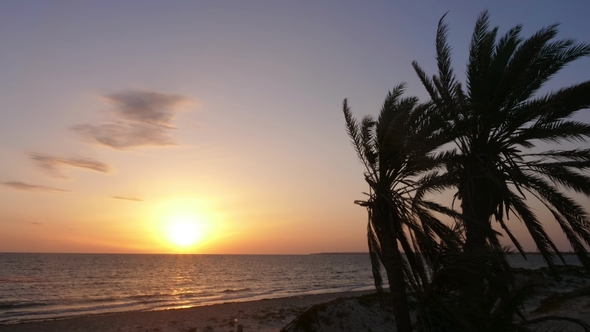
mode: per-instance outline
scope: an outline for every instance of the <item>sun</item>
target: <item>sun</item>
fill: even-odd
[[[220,230],[224,225],[224,220],[210,202],[210,201],[204,198],[191,197],[178,197],[163,199],[152,205],[148,211],[146,211],[145,222],[151,236],[151,242],[157,247],[159,252],[180,253],[199,253],[205,251],[220,238]]]
[[[167,237],[170,242],[176,246],[181,247],[188,247],[197,244],[203,237],[203,228],[197,217],[190,215],[176,215],[168,218],[167,222]]]

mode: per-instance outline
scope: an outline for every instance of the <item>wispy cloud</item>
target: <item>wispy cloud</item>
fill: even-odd
[[[9,181],[7,182],[3,182],[2,184],[6,186],[10,187],[14,189],[26,191],[32,191],[53,192],[70,192],[72,191],[57,188],[48,186],[37,185],[29,184],[23,182],[17,181]]]
[[[115,111],[121,118],[140,123],[159,125],[165,127],[171,127],[171,123],[179,109],[190,103],[189,99],[180,95],[168,94],[151,91],[127,91],[103,96],[107,101],[115,106]]]
[[[162,127],[156,126],[137,125],[125,123],[110,123],[97,125],[89,124],[83,124],[75,126],[72,129],[79,134],[88,139],[115,149],[124,150],[131,148],[143,146],[166,146],[175,144],[169,135],[167,129]]]
[[[116,196],[112,196],[110,197],[114,199],[125,200],[140,202],[142,202],[145,200],[138,198],[134,197]]]
[[[152,91],[125,91],[102,96],[105,101],[115,108],[111,110],[113,115],[112,119],[106,123],[96,124],[83,124],[77,125],[71,128],[87,140],[121,150],[145,146],[166,146],[175,144],[170,135],[170,130],[174,129],[173,120],[180,110],[191,103],[190,99],[183,96]]]
[[[103,173],[108,173],[112,171],[111,166],[102,162],[90,158],[70,157],[62,157],[32,152],[28,155],[36,165],[54,177],[63,178],[67,178],[63,173],[61,169],[65,166],[81,168],[87,169]]]

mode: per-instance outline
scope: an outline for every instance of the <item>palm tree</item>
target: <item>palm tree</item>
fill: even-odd
[[[401,98],[405,88],[403,84],[393,89],[386,98],[377,121],[370,116],[364,117],[360,123],[353,117],[345,98],[343,108],[348,133],[359,158],[365,167],[365,179],[370,189],[367,200],[355,202],[368,209],[368,242],[376,288],[381,291],[382,278],[380,272],[380,264],[384,266],[388,279],[397,329],[399,332],[412,330],[407,299],[408,286],[418,288],[428,277],[428,272],[425,264],[438,252],[439,240],[451,241],[454,235],[445,225],[435,218],[431,211],[453,214],[453,212],[435,203],[411,196],[419,189],[424,192],[421,184],[438,175],[432,152],[444,143],[437,131],[440,126],[430,112],[432,104],[420,104],[415,97]]]
[[[500,39],[496,41],[497,27],[490,30],[488,12],[483,12],[477,20],[470,47],[470,54],[467,66],[466,91],[452,72],[449,46],[446,41],[447,28],[442,18],[439,23],[436,45],[439,74],[430,79],[415,61],[413,65],[436,106],[447,118],[447,127],[455,137],[456,148],[448,154],[448,172],[454,175],[461,205],[466,237],[465,251],[478,251],[486,244],[499,249],[498,233],[491,228],[492,215],[520,252],[524,255],[522,247],[506,224],[509,214],[513,214],[525,224],[540,252],[551,267],[554,263],[554,255],[561,256],[557,248],[525,200],[534,197],[544,204],[559,224],[582,263],[590,268],[590,259],[584,245],[590,245],[590,219],[583,207],[560,190],[565,188],[590,197],[590,177],[582,172],[590,167],[590,149],[544,150],[534,149],[537,143],[585,142],[590,136],[590,125],[571,119],[577,111],[590,107],[590,80],[539,96],[535,94],[552,76],[567,64],[590,53],[590,44],[576,44],[571,40],[551,41],[557,33],[557,24],[542,29],[526,40],[520,37],[521,25],[512,28]]]
[[[477,19],[470,46],[465,88],[458,80],[451,67],[450,47],[447,42],[447,26],[442,18],[439,23],[436,39],[438,73],[430,79],[415,61],[413,65],[437,110],[446,120],[443,130],[454,137],[455,147],[447,152],[447,186],[456,186],[456,197],[461,200],[461,226],[465,235],[464,252],[469,254],[501,251],[499,233],[492,228],[492,216],[521,254],[525,255],[522,246],[508,226],[508,216],[514,216],[523,223],[549,266],[553,268],[555,255],[564,261],[557,247],[527,203],[527,199],[535,198],[545,206],[559,225],[582,263],[590,270],[590,259],[585,246],[590,245],[590,218],[582,206],[563,191],[570,190],[590,197],[590,177],[583,172],[590,167],[590,149],[543,149],[538,143],[584,142],[590,137],[590,125],[571,119],[575,113],[590,106],[590,80],[544,94],[539,94],[539,89],[556,73],[567,64],[590,53],[589,44],[577,44],[572,40],[553,40],[557,33],[557,25],[551,25],[540,30],[527,39],[520,37],[522,26],[517,24],[498,40],[498,27],[490,28],[488,12],[483,12]],[[471,298],[483,298],[482,282],[480,286],[465,292],[471,292]]]

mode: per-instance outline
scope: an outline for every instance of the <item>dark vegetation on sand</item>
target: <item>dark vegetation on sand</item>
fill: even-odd
[[[529,325],[527,330],[548,331],[584,331],[584,325],[576,324],[578,320],[571,317],[567,320],[557,319],[556,313],[567,313],[576,307],[586,313],[590,302],[589,294],[590,276],[583,266],[557,266],[559,277],[553,278],[553,272],[546,267],[534,270],[519,268],[513,269],[513,274],[516,280],[527,283],[535,292],[526,300],[527,314],[527,322],[517,316],[516,321],[520,325],[517,330],[526,331],[525,324]],[[378,294],[374,293],[350,298],[341,298],[310,307],[284,328],[280,332],[299,332],[322,331],[326,332],[391,331],[395,329],[391,302],[382,303],[383,298]],[[408,301],[411,312],[416,313],[417,303],[415,295],[411,293]]]

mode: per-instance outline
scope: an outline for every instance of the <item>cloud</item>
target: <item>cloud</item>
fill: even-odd
[[[145,146],[167,146],[175,144],[170,135],[170,130],[174,129],[173,120],[180,110],[192,102],[184,96],[151,91],[125,91],[102,96],[105,101],[114,107],[112,111],[113,118],[105,123],[97,124],[82,124],[72,127],[73,131],[90,141],[111,147],[116,149],[123,150]]]
[[[29,191],[33,191],[54,192],[70,192],[72,191],[52,187],[46,186],[28,184],[23,182],[17,181],[10,181],[8,182],[3,182],[2,184],[11,188],[20,190]]]
[[[60,157],[37,153],[29,153],[29,157],[37,164],[37,166],[44,170],[54,177],[63,178],[68,178],[62,174],[61,167],[67,166],[87,169],[103,173],[108,173],[112,171],[111,166],[102,162],[88,158],[74,158]]]
[[[125,150],[131,148],[143,146],[166,146],[175,144],[165,128],[157,126],[135,125],[124,123],[110,123],[97,125],[87,124],[77,125],[72,128],[75,132],[88,139],[113,148],[121,150]]]
[[[144,200],[139,198],[133,197],[116,196],[112,196],[110,197],[114,199],[125,200],[140,202],[143,202]]]
[[[152,124],[167,127],[171,127],[171,123],[176,114],[179,109],[190,103],[189,99],[183,96],[150,91],[127,91],[104,96],[105,99],[116,107],[114,111],[123,119],[146,124]]]

